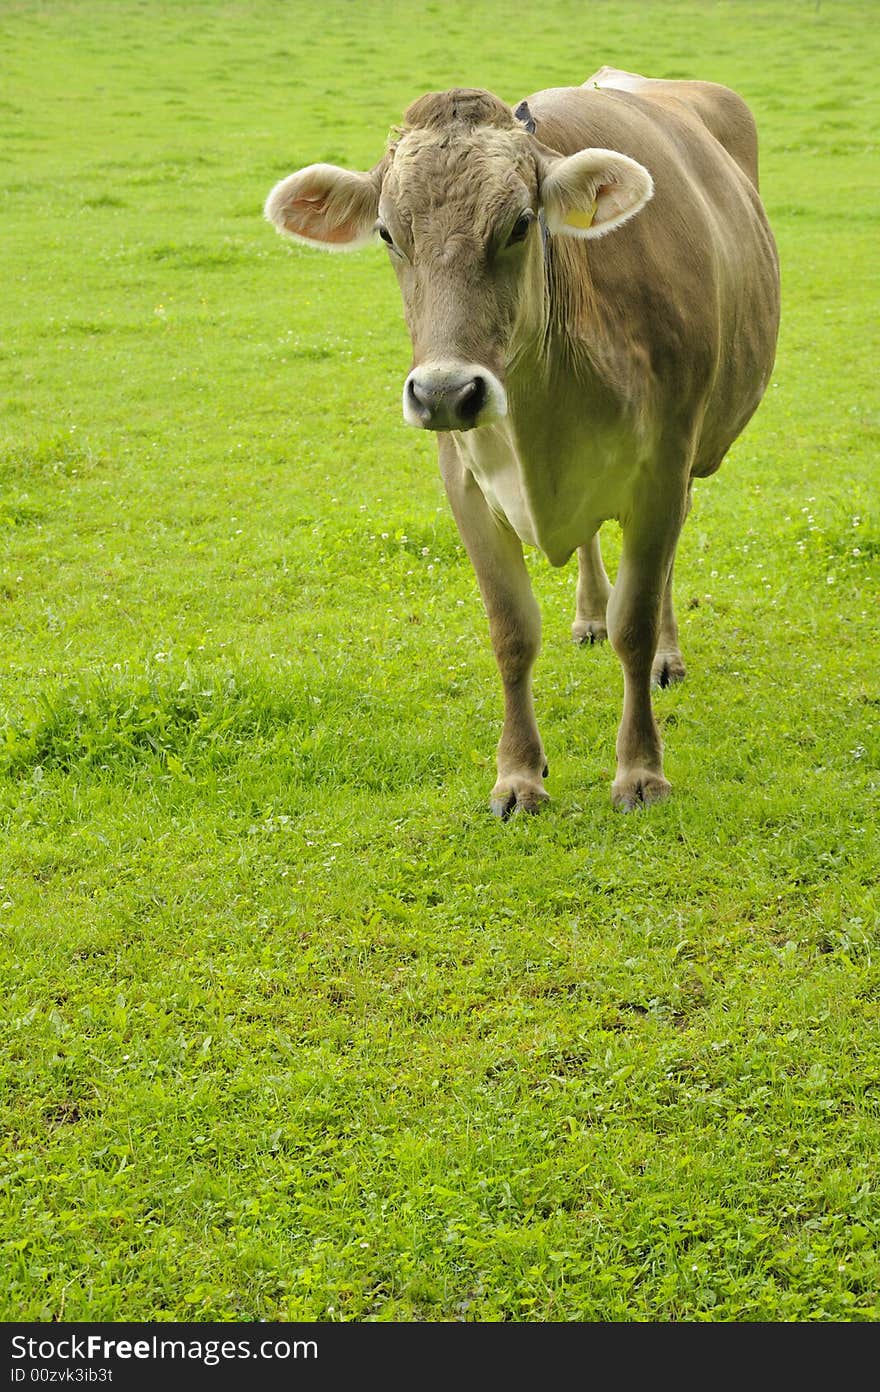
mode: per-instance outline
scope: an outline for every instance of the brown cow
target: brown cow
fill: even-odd
[[[404,419],[415,427],[437,431],[441,470],[457,525],[478,577],[504,688],[505,715],[490,806],[502,818],[519,807],[534,812],[544,800],[545,756],[533,709],[530,675],[540,644],[540,615],[528,577],[521,545],[537,546],[558,567],[578,551],[579,572],[574,637],[581,642],[609,637],[624,668],[625,690],[612,801],[623,810],[667,796],[661,740],[651,707],[651,688],[685,676],[671,596],[673,561],[694,478],[712,474],[759,404],[772,372],[778,324],[778,265],[775,244],[758,194],[756,132],[750,112],[736,93],[711,83],[651,80],[604,67],[581,87],[546,89],[512,109],[486,91],[462,89],[426,95],[412,105],[378,165],[364,174],[317,163],[283,179],[267,198],[266,215],[279,230],[301,242],[331,250],[356,249],[379,232],[400,282],[414,361],[403,392]],[[602,565],[597,529],[610,517],[622,524],[622,556],[613,587]]]

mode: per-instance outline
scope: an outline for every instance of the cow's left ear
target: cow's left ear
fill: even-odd
[[[584,238],[598,238],[617,228],[641,210],[653,195],[653,181],[648,171],[636,161],[618,152],[600,148],[588,148],[570,156],[541,161],[540,198],[548,228],[552,234]]]
[[[348,171],[329,164],[320,163],[308,166],[288,176],[272,189],[265,204],[265,216],[278,230],[296,241],[331,251],[356,250],[373,240],[381,186],[381,165],[368,173]]]

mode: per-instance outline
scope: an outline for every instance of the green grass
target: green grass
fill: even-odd
[[[3,305],[0,353],[0,919],[4,987],[1,1316],[7,1319],[876,1320],[880,1314],[880,943],[878,939],[877,362],[876,14],[872,3],[659,3],[442,5],[20,2],[0,15]],[[546,627],[536,686],[554,801],[544,816],[498,825],[486,811],[501,700],[474,579],[442,495],[431,442],[401,424],[398,393],[410,359],[395,286],[381,251],[336,259],[285,246],[260,219],[262,199],[279,176],[316,159],[369,167],[410,99],[450,84],[486,85],[511,102],[542,86],[579,81],[602,63],[730,83],[751,102],[762,138],[762,188],[782,251],[785,315],[777,369],[766,402],[717,477],[698,487],[676,573],[687,683],[657,695],[674,798],[644,815],[615,816],[608,796],[623,680],[612,652],[571,646],[575,574],[530,561]]]

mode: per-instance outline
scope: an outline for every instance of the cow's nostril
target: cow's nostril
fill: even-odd
[[[414,377],[410,376],[406,384],[406,393],[409,405],[416,415],[424,421],[429,419],[436,404],[436,395],[429,389],[419,386]]]
[[[458,392],[455,399],[455,409],[462,420],[473,423],[485,403],[487,392],[485,379],[481,377],[475,377],[466,383]]]

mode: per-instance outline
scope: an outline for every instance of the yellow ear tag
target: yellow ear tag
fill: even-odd
[[[597,210],[597,199],[594,199],[591,208],[585,212],[574,210],[569,211],[565,219],[566,225],[582,229],[586,229],[591,226]]]

